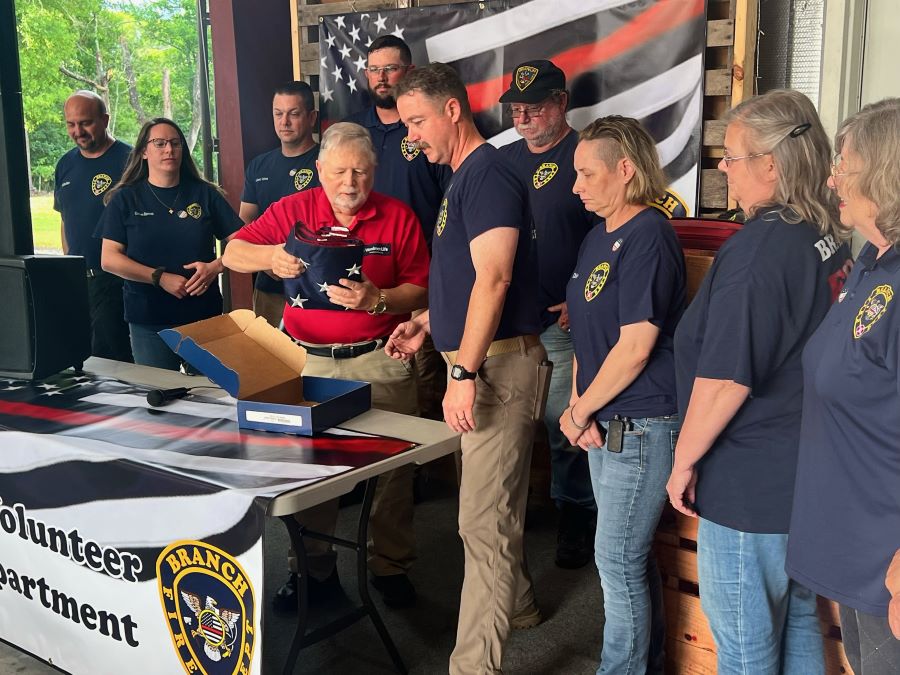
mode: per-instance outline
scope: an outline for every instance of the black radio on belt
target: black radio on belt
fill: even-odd
[[[615,415],[613,419],[608,422],[606,445],[606,449],[610,452],[621,453],[623,449],[624,437],[625,432],[633,431],[634,426],[631,418]]]

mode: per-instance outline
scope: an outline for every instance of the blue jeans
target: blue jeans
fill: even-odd
[[[815,594],[788,577],[784,570],[788,534],[745,533],[701,518],[698,533],[698,567],[702,607],[708,619],[717,647],[718,672],[722,675],[738,674],[743,675],[821,675],[824,671],[822,636],[817,615]]]
[[[680,427],[680,417],[674,416],[634,419],[634,430],[625,434],[622,453],[611,453],[605,447],[588,451],[590,471],[599,516],[595,544],[595,556],[603,590],[605,619],[602,651],[598,674],[635,675],[663,672],[665,628],[660,575],[651,549],[653,537],[667,496],[665,487],[672,469],[674,449]]]
[[[137,364],[178,371],[181,365],[181,360],[165,343],[158,335],[158,331],[172,327],[168,325],[154,325],[129,323],[130,339],[135,363]]]
[[[572,368],[574,349],[570,333],[559,328],[555,322],[545,330],[540,337],[550,360],[554,364],[544,418],[547,430],[551,457],[551,498],[559,506],[561,502],[568,502],[596,511],[586,453],[577,448],[573,448],[559,428],[559,419],[569,404],[572,388]]]

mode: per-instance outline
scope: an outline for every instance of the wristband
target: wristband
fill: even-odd
[[[569,406],[570,414],[570,418],[573,424],[577,429],[582,430],[587,429],[590,425],[590,417],[587,422],[584,426],[582,426],[577,424],[574,417],[574,406]]]
[[[154,287],[159,287],[162,274],[166,271],[164,267],[159,267],[154,269],[151,275],[151,282]]]

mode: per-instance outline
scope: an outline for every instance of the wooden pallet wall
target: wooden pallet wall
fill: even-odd
[[[754,0],[708,0],[706,66],[704,89],[703,140],[700,185],[700,212],[707,216],[729,208],[725,178],[715,167],[723,153],[724,123],[720,121],[728,109],[753,94],[755,52],[757,28],[757,6]],[[459,3],[470,0],[292,0],[294,75],[316,85],[319,65],[318,39],[320,18],[324,15]]]

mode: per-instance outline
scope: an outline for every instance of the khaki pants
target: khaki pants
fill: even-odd
[[[450,660],[450,673],[454,675],[478,675],[501,672],[503,646],[510,631],[510,618],[534,606],[534,595],[524,559],[523,530],[538,391],[538,367],[547,354],[541,344],[527,348],[522,346],[519,352],[489,357],[479,370],[474,411],[476,429],[462,436],[462,475],[459,499],[459,532],[464,544],[465,575],[461,596],[456,645]]]
[[[405,465],[379,477],[369,521],[368,564],[372,574],[382,576],[407,572],[415,558],[415,544],[413,528],[413,491],[414,465]],[[411,364],[392,359],[380,349],[351,359],[336,359],[308,355],[304,375],[367,381],[371,383],[373,408],[411,415],[418,414],[415,367]],[[338,500],[332,500],[295,514],[295,519],[309,529],[327,534],[334,534],[338,513]],[[312,539],[305,539],[310,577],[322,580],[330,575],[334,567],[336,555],[331,544]],[[289,562],[292,571],[297,572],[296,556],[293,550],[289,554]]]
[[[442,405],[447,383],[447,366],[440,353],[435,350],[433,342],[430,335],[425,338],[425,342],[415,357],[415,361],[418,378],[418,397],[421,416],[428,419],[443,421],[443,412]]]
[[[264,317],[269,324],[276,328],[279,328],[282,320],[285,304],[285,300],[283,294],[266,292],[254,287],[252,300],[253,302],[253,310],[256,315]],[[259,272],[259,274],[265,274],[265,272]]]

